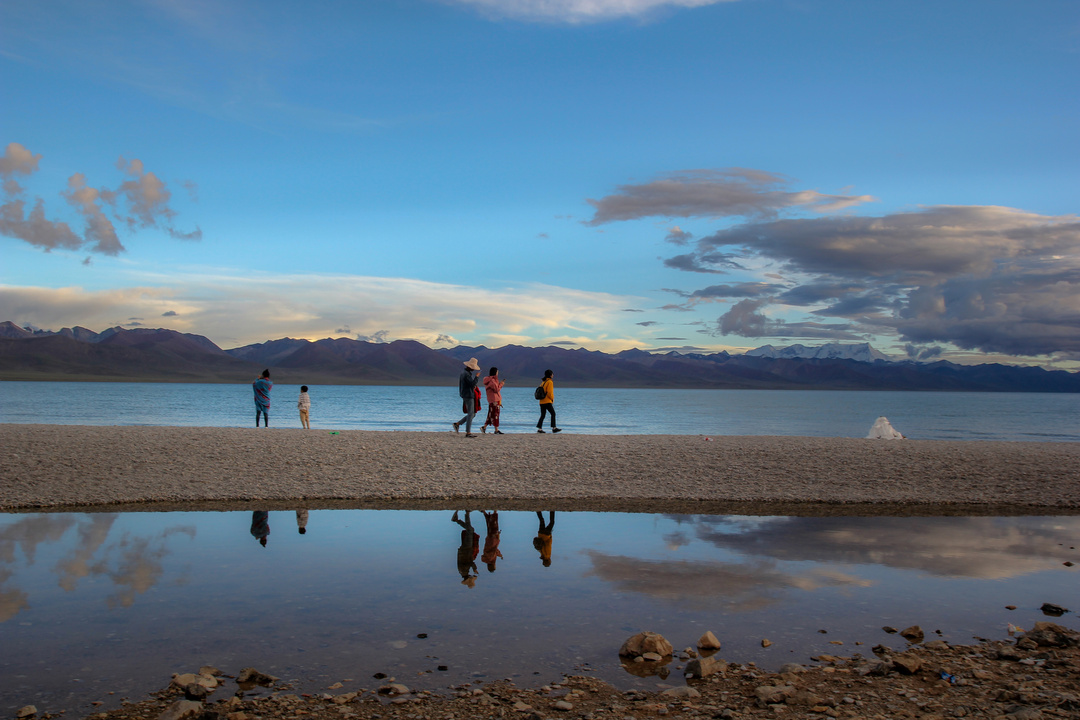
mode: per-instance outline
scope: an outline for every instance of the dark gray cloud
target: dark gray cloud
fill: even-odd
[[[667,267],[678,270],[693,272],[712,274],[727,274],[727,271],[711,267],[705,267],[700,264],[699,260],[695,254],[683,254],[664,259],[663,264]]]
[[[10,143],[0,159],[3,201],[0,205],[0,234],[22,240],[47,251],[54,249],[76,250],[86,247],[92,252],[114,256],[125,250],[112,219],[120,221],[131,232],[148,228],[160,229],[179,240],[200,240],[203,234],[199,228],[189,232],[178,231],[173,224],[176,213],[170,206],[171,193],[164,182],[153,173],[146,171],[139,160],[126,161],[121,157],[116,166],[129,177],[115,189],[91,187],[83,173],[75,173],[68,179],[67,188],[59,194],[81,215],[84,226],[81,238],[66,222],[46,218],[44,201],[39,197],[30,205],[25,197],[25,190],[17,176],[29,176],[37,171],[41,155],[35,155],[18,143]]]
[[[908,342],[904,347],[905,353],[909,358],[922,361],[929,360],[939,356],[943,353],[944,349],[940,346],[922,347]]]
[[[691,233],[684,231],[678,226],[671,227],[664,241],[678,245],[687,245],[693,237]]]
[[[628,312],[641,313],[645,312],[645,311],[641,309],[627,308],[626,309],[622,309],[622,312]]]
[[[784,286],[759,282],[742,282],[728,284],[714,285],[691,292],[688,297],[692,299],[751,298],[773,295]]]
[[[788,289],[778,295],[777,300],[784,304],[798,306],[817,305],[827,301],[841,299],[864,292],[868,286],[860,283],[840,283],[810,282]]]
[[[175,317],[179,314],[175,311],[170,310],[165,312],[160,316],[165,317]]]
[[[638,322],[635,324],[641,326],[645,327],[649,327],[658,324],[658,322],[656,321],[641,321],[643,322]]]
[[[843,318],[852,324],[780,323],[765,318],[765,296],[756,296],[753,304],[739,303],[718,320],[717,333],[759,337],[856,337],[858,333],[891,334],[911,344],[950,343],[962,349],[1025,356],[1060,354],[1080,356],[1080,221],[1074,216],[1045,216],[1009,208],[984,206],[939,206],[875,217],[841,217],[790,219],[742,224],[700,239],[692,253],[677,256],[664,264],[693,272],[724,272],[738,258],[778,264],[788,278],[804,278],[803,282],[776,294],[771,302],[806,308],[819,317]]]
[[[871,196],[830,195],[811,190],[792,191],[785,189],[793,180],[782,175],[746,168],[687,170],[663,176],[647,183],[620,185],[615,193],[597,200],[587,199],[594,208],[594,216],[584,224],[594,226],[611,222],[653,217],[772,217],[784,210],[795,208],[826,212],[842,209],[873,200]]]
[[[761,310],[769,304],[770,299],[751,299],[747,298],[737,303],[728,311],[720,316],[714,328],[708,328],[704,331],[716,335],[737,335],[748,338],[774,337],[781,338],[806,338],[860,341],[865,339],[852,324],[844,323],[788,322],[781,319],[773,319],[766,316]]]

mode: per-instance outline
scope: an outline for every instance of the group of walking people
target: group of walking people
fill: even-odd
[[[472,431],[473,419],[481,407],[480,378],[480,367],[476,357],[464,362],[464,368],[459,378],[459,394],[462,400],[463,417],[452,425],[455,432],[460,432],[461,425],[465,426],[467,439],[477,437]],[[494,434],[503,434],[499,427],[500,412],[502,405],[501,391],[506,382],[498,377],[498,367],[491,367],[488,374],[483,379],[488,405],[488,412],[485,421],[481,427],[481,432],[486,433],[489,426],[494,427]],[[538,433],[544,433],[543,424],[546,417],[550,415],[550,429],[552,433],[562,432],[556,425],[556,415],[554,405],[554,393],[553,370],[547,369],[539,387],[535,390],[534,397],[539,403],[541,414],[536,426]]]
[[[459,394],[462,400],[463,417],[452,425],[455,432],[460,432],[460,426],[465,425],[467,439],[478,437],[472,433],[473,419],[481,408],[480,367],[475,357],[464,362],[464,368],[459,378]],[[492,427],[494,434],[503,434],[500,428],[500,414],[502,406],[502,389],[506,382],[499,378],[498,367],[491,367],[487,376],[482,378],[488,405],[486,418],[480,429],[486,434],[488,427]],[[553,370],[547,369],[539,387],[534,391],[534,397],[539,403],[540,415],[536,428],[538,433],[545,433],[543,426],[545,419],[550,415],[550,432],[557,433],[562,431],[556,424],[556,414],[554,406],[554,393]],[[270,394],[273,386],[269,369],[264,369],[259,377],[252,383],[256,413],[256,427],[262,426],[269,427]],[[303,429],[310,429],[309,418],[311,403],[307,385],[301,386],[297,404],[301,423]]]

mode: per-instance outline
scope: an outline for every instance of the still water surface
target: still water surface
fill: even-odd
[[[724,659],[774,668],[788,661],[807,663],[812,655],[868,653],[877,642],[901,649],[906,641],[881,629],[915,624],[952,642],[1006,637],[1008,623],[1030,629],[1045,602],[1074,606],[1078,563],[1078,517],[764,517],[632,514],[501,512],[497,549],[482,514],[426,511],[312,510],[304,520],[294,511],[89,514],[0,514],[0,714],[33,702],[41,711],[90,710],[89,701],[105,700],[105,708],[163,686],[172,672],[187,672],[209,663],[233,674],[248,665],[296,683],[300,692],[319,692],[338,680],[352,688],[377,686],[371,675],[381,671],[414,688],[442,689],[455,683],[511,677],[520,685],[540,685],[570,673],[590,673],[624,688],[657,686],[663,679],[633,677],[620,666],[616,653],[624,639],[643,629],[661,632],[680,650],[711,629],[722,641]],[[674,662],[668,683],[683,682]]]
[[[795,435],[829,437],[865,437],[876,417],[884,415],[907,437],[925,439],[1080,441],[1080,394],[993,393],[599,389],[556,388],[558,424],[570,433],[615,434]],[[0,422],[105,425],[254,426],[254,410],[251,385],[118,383],[0,382]],[[312,428],[446,431],[461,415],[457,387],[310,386]],[[531,383],[526,387],[509,386],[504,390],[503,431],[532,433],[538,416]],[[299,386],[278,384],[272,390],[271,424],[278,427],[300,428],[296,405]]]

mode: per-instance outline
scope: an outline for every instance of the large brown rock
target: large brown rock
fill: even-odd
[[[719,672],[725,671],[728,667],[728,663],[722,659],[712,656],[694,658],[687,663],[684,673],[688,676],[692,676],[699,679],[708,677]]]
[[[620,656],[632,658],[645,655],[647,653],[655,653],[663,657],[672,656],[674,647],[661,634],[645,631],[632,636],[625,641],[619,651]]]
[[[1068,647],[1080,644],[1080,633],[1064,627],[1055,623],[1046,621],[1035,622],[1033,629],[1025,634],[1024,638],[1034,641],[1039,647]]]

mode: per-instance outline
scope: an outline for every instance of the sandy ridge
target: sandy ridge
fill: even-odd
[[[841,438],[731,436],[706,439],[702,436],[486,435],[467,440],[462,433],[343,431],[249,428],[121,427],[0,424],[0,509],[19,509],[153,504],[147,509],[166,509],[177,504],[231,507],[238,503],[320,506],[455,507],[468,500],[509,508],[537,505],[560,508],[706,512],[730,508],[762,512],[786,509],[861,505],[885,513],[930,507],[1020,512],[1050,510],[1070,512],[1080,508],[1080,443],[887,441]]]

